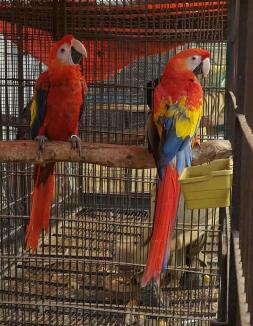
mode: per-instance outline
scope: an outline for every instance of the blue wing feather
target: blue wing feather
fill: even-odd
[[[161,147],[160,150],[159,165],[159,169],[162,175],[163,168],[172,161],[181,147],[184,141],[184,140],[176,135],[173,119],[171,118],[165,120],[164,125],[164,129],[165,129]]]
[[[85,100],[86,94],[84,86],[84,82],[81,80],[82,91],[83,101],[82,105],[81,105],[79,117],[79,121],[81,121],[82,115],[85,110],[86,106],[86,102]]]
[[[188,145],[183,148],[183,150],[181,150],[177,153],[176,160],[176,167],[179,174],[180,175],[185,167],[187,167],[191,166],[192,158],[192,153],[191,144],[189,143]]]
[[[163,174],[163,169],[166,165],[171,163],[171,162],[176,156],[176,167],[180,175],[184,168],[191,165],[192,158],[192,154],[191,145],[192,137],[187,137],[183,139],[183,138],[177,136],[174,124],[173,118],[166,119],[164,123],[164,127],[165,131],[160,151],[159,166],[159,170],[161,177]]]

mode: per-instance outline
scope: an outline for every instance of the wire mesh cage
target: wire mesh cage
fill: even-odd
[[[0,256],[1,261],[0,278],[0,321],[2,325],[209,325],[212,318],[216,318],[219,313],[219,301],[222,284],[222,246],[226,246],[227,218],[226,212],[216,209],[186,210],[181,197],[169,265],[159,288],[152,283],[146,288],[141,288],[139,282],[147,254],[147,239],[151,233],[157,176],[155,169],[129,169],[105,167],[99,165],[64,162],[56,164],[56,180],[49,232],[42,236],[39,248],[34,255],[24,249],[24,235],[30,212],[33,167],[29,164],[1,163]],[[84,141],[146,146],[145,126],[148,110],[146,93],[148,82],[161,76],[165,65],[170,57],[184,48],[201,47],[208,49],[212,57],[212,69],[208,79],[202,81],[205,89],[204,114],[200,130],[201,140],[224,138],[224,128],[226,56],[227,1],[166,1],[68,0],[64,1],[32,0],[7,1],[3,0],[0,5],[0,140],[26,139],[30,137],[27,119],[23,111],[32,97],[34,83],[40,73],[46,69],[49,50],[52,42],[67,33],[71,33],[84,42],[88,52],[88,60],[84,63],[83,71],[88,83],[89,91],[86,100],[86,108],[80,123],[79,133]]]

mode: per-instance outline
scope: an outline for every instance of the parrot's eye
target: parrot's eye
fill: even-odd
[[[65,51],[65,49],[63,48],[59,51],[62,53],[66,52]]]
[[[192,60],[196,60],[196,57],[194,56],[193,55]]]

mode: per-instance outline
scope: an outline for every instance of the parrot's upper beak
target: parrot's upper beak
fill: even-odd
[[[211,58],[207,57],[202,61],[202,72],[204,77],[206,77],[208,75],[210,68],[210,59]]]
[[[204,78],[205,77],[208,75],[210,68],[210,59],[211,58],[207,57],[199,64],[199,66],[195,68],[193,72],[197,75],[199,75],[203,74]]]
[[[83,55],[86,59],[87,57],[87,53],[86,49],[82,43],[76,39],[72,39],[71,44],[71,57],[74,64],[78,64],[81,63]]]

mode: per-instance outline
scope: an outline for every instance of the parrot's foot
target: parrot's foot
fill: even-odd
[[[72,148],[78,151],[79,155],[81,155],[81,139],[76,135],[71,135],[70,140]]]
[[[43,136],[38,136],[34,139],[38,142],[38,149],[39,153],[43,152],[45,145],[45,144],[48,139],[47,137]]]

